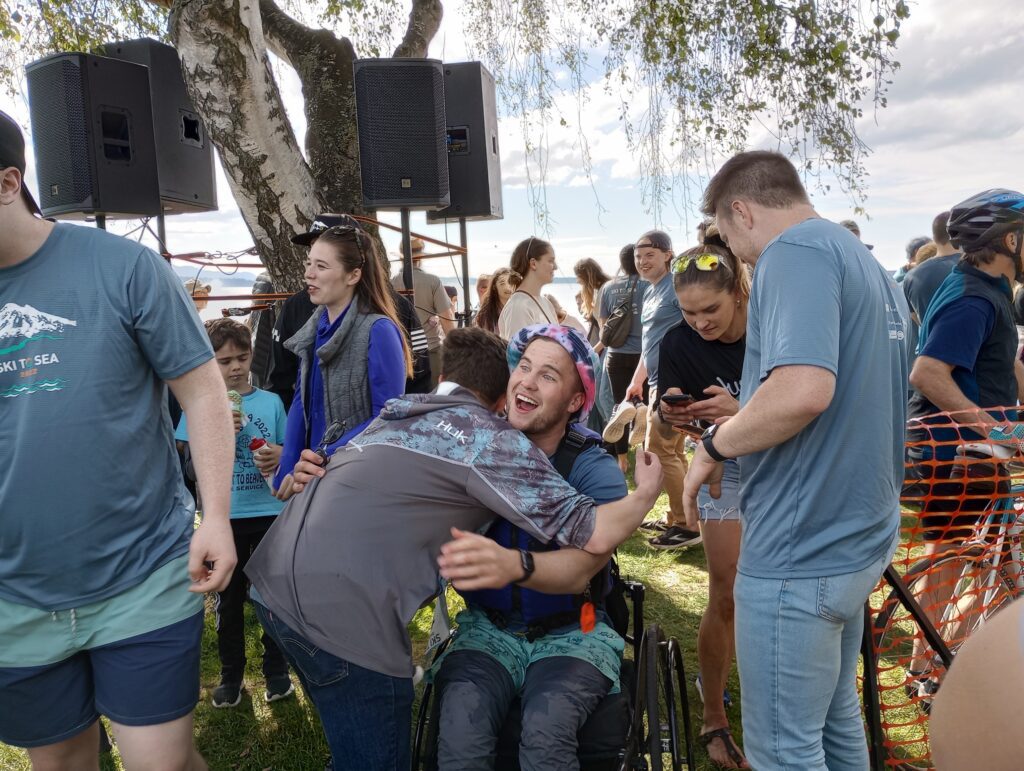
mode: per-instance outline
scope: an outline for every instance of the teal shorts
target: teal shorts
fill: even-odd
[[[584,633],[578,627],[562,632],[553,632],[531,642],[523,635],[498,628],[482,610],[472,608],[460,612],[456,618],[458,627],[451,643],[429,672],[427,677],[432,678],[438,672],[445,657],[454,651],[471,650],[485,653],[500,663],[508,671],[517,690],[523,689],[527,670],[532,663],[549,657],[571,657],[589,662],[612,682],[610,693],[618,693],[620,668],[624,650],[624,639],[603,621],[598,621],[592,631]]]

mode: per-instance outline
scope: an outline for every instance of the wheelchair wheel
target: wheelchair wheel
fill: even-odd
[[[650,771],[681,771],[684,767],[690,771],[694,770],[688,700],[686,692],[685,669],[676,639],[666,639],[660,627],[653,623],[645,630],[643,646],[643,691],[638,689],[637,708],[646,714],[646,732],[642,743],[647,754]],[[683,731],[679,728],[680,712],[682,713]],[[685,762],[681,751],[685,745]]]

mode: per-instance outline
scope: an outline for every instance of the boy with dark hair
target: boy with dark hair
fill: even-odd
[[[435,393],[392,399],[368,428],[331,456],[325,466],[308,450],[296,468],[296,482],[309,488],[291,500],[246,567],[260,620],[285,651],[318,711],[337,768],[375,769],[408,767],[413,671],[407,626],[417,610],[438,593],[437,556],[454,527],[472,532],[484,527],[497,515],[508,519],[543,543],[556,542],[604,555],[629,535],[655,500],[661,482],[658,463],[638,463],[637,493],[621,501],[600,507],[567,485],[539,448],[494,413],[504,408],[508,369],[503,341],[480,328],[461,328],[447,335],[441,382]]]
[[[251,334],[248,328],[227,317],[206,322],[205,327],[229,396],[240,397],[237,408],[232,410],[235,429],[235,452],[231,491],[231,526],[239,565],[227,587],[218,592],[215,606],[221,679],[211,698],[215,708],[233,707],[240,704],[245,663],[244,606],[248,585],[243,570],[249,557],[273,523],[283,504],[274,497],[264,477],[274,473],[280,457],[286,422],[285,412],[279,396],[250,386]],[[262,637],[264,649],[263,670],[266,683],[265,700],[270,703],[294,693],[283,654],[265,632]],[[174,435],[179,442],[188,442],[187,416],[183,416]]]

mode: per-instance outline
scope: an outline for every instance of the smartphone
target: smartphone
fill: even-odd
[[[697,401],[694,397],[688,394],[664,394],[659,397],[660,401],[662,401],[673,406],[687,406]]]

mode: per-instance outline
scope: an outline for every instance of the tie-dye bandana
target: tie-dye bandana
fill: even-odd
[[[549,324],[538,324],[522,328],[508,344],[507,359],[510,370],[518,366],[520,360],[530,341],[537,337],[545,337],[556,342],[564,348],[573,360],[583,386],[585,401],[576,420],[584,424],[596,400],[596,372],[600,362],[597,355],[585,337],[576,330],[565,326]]]

